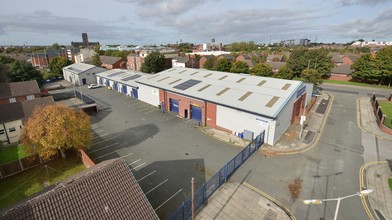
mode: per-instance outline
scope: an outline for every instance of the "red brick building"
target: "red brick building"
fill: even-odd
[[[62,49],[58,50],[46,50],[42,53],[32,53],[31,60],[33,66],[40,68],[48,67],[51,60],[56,57],[63,57],[67,59],[68,59],[68,55],[66,50],[65,49]]]
[[[118,68],[122,69],[126,69],[126,61],[120,57],[101,56],[100,56],[100,60],[102,64],[101,66],[105,68],[110,70],[111,69],[118,69]]]
[[[140,71],[141,69],[141,67],[144,61],[144,57],[142,57],[137,54],[129,54],[127,58],[127,69],[130,70]]]
[[[0,105],[11,103],[22,102],[28,100],[30,100],[41,97],[41,92],[36,81],[32,81],[17,82],[11,83],[0,83]]]

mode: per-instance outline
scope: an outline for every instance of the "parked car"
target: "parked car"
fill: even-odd
[[[87,87],[90,89],[93,89],[101,87],[97,84],[91,84]]]

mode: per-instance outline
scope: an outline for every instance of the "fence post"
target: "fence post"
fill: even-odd
[[[203,204],[205,204],[206,198],[205,193],[206,195],[206,185],[204,182],[202,186],[202,191],[203,195],[202,198]]]
[[[21,159],[18,160],[22,171],[23,169],[24,171],[23,165],[21,161]]]
[[[224,176],[225,174],[224,178],[224,182],[228,181],[227,180],[228,170],[228,165],[226,162],[225,169]]]
[[[386,117],[386,115],[383,115],[381,119],[380,118],[380,122],[379,127],[382,128],[382,126]]]
[[[381,111],[381,106],[378,106],[377,110],[376,111],[376,116],[380,121],[381,119],[379,116],[379,111]]]

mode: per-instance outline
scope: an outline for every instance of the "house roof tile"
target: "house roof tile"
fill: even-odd
[[[1,218],[18,220],[19,219],[159,219],[147,199],[129,168],[126,162],[122,159],[114,159],[103,162],[92,167],[57,184],[49,190],[37,195],[18,205],[10,208],[1,214]]]
[[[39,90],[38,83],[34,80],[30,81],[17,82],[9,83],[0,83],[0,99],[29,95],[38,94],[40,93],[40,88]]]

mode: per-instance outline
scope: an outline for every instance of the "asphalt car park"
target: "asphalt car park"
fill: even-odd
[[[91,116],[93,143],[88,153],[96,163],[110,159],[122,157],[129,165],[130,169],[153,207],[161,219],[168,217],[191,193],[191,178],[195,177],[195,187],[198,188],[220,169],[223,165],[236,155],[241,149],[237,147],[223,143],[203,133],[197,123],[180,118],[168,112],[164,113],[156,107],[108,89],[103,87],[92,90],[82,87],[83,93],[95,100],[101,110],[96,114]]]

